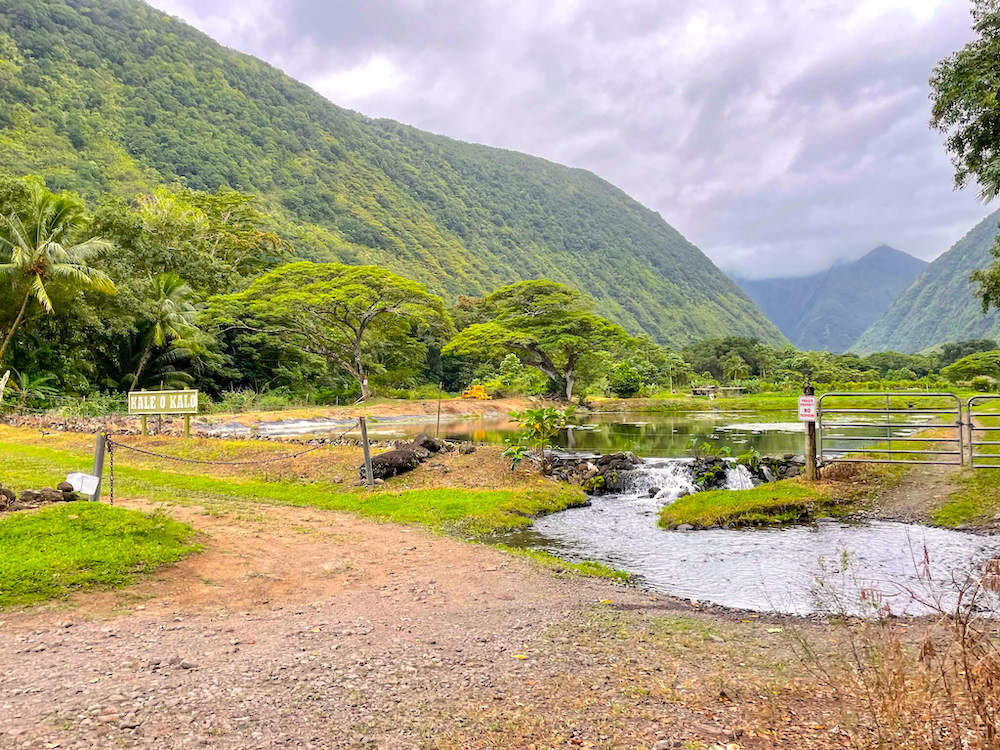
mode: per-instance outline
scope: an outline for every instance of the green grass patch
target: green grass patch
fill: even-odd
[[[570,562],[544,551],[535,549],[516,547],[503,544],[495,544],[496,548],[510,554],[529,559],[552,571],[558,577],[567,577],[573,575],[602,578],[622,583],[628,583],[632,577],[627,572],[615,569],[596,561]]]
[[[1000,469],[965,470],[958,478],[959,487],[942,506],[932,512],[931,519],[935,524],[948,527],[968,526],[972,527],[995,526],[997,516],[1000,512]]]
[[[580,488],[548,481],[527,487],[499,490],[453,488],[396,490],[391,488],[370,491],[360,488],[347,488],[331,482],[313,482],[288,479],[273,481],[235,477],[218,477],[184,473],[183,464],[176,472],[118,464],[115,470],[115,487],[118,495],[160,502],[203,505],[208,509],[225,509],[235,503],[272,503],[347,511],[380,520],[418,524],[468,536],[479,537],[530,526],[533,518],[584,503],[587,498]],[[1,443],[0,464],[4,466],[4,481],[14,486],[29,487],[56,481],[81,463],[80,457],[71,452],[41,446]],[[104,490],[108,491],[109,483],[106,471]]]
[[[0,521],[0,607],[20,606],[65,595],[76,589],[121,587],[130,583],[136,575],[176,561],[198,548],[189,541],[194,531],[189,527],[160,514],[147,514],[96,503],[76,502],[50,506],[37,512],[12,514]]]
[[[794,480],[785,480],[772,484],[766,484],[749,490],[715,490],[696,493],[681,498],[661,510],[659,524],[667,529],[683,524],[688,524],[696,528],[705,528],[715,526],[742,526],[776,524],[805,520],[820,515],[830,515],[843,512],[843,507],[824,493]]]

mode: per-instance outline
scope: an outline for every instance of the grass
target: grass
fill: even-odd
[[[627,572],[615,569],[595,561],[571,562],[562,559],[542,550],[509,546],[505,544],[492,545],[509,554],[529,559],[553,572],[558,577],[566,577],[572,575],[601,578],[622,583],[628,583],[632,577]]]
[[[1000,509],[1000,470],[994,469],[965,470],[957,478],[959,489],[951,495],[945,503],[931,513],[931,520],[936,524],[952,528],[962,526],[995,526]]]
[[[176,471],[138,467],[119,462],[115,470],[116,493],[157,502],[205,505],[209,510],[214,506],[238,503],[282,504],[345,511],[380,520],[417,524],[468,536],[478,537],[529,526],[533,518],[586,502],[586,497],[581,489],[546,480],[509,489],[492,490],[479,488],[397,489],[390,483],[375,491],[346,487],[331,482],[284,479],[269,481],[232,476],[217,477],[189,473],[182,463]],[[81,457],[71,452],[42,446],[0,443],[0,456],[6,482],[23,486],[37,486],[39,477],[58,477],[81,462]],[[105,478],[105,493],[109,485]]]
[[[189,541],[193,532],[190,527],[158,514],[146,514],[96,503],[77,502],[51,506],[37,512],[12,514],[0,521],[0,550],[0,607],[21,606],[64,595],[78,589],[119,587],[130,583],[136,575],[176,561],[198,548]]]
[[[696,528],[706,528],[716,526],[747,526],[785,523],[802,520],[817,516],[843,512],[838,503],[822,490],[808,486],[797,480],[785,480],[771,484],[766,484],[749,490],[716,490],[690,494],[661,509],[659,524],[668,529],[684,523]]]

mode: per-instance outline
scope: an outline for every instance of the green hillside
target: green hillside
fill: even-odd
[[[999,230],[1000,211],[996,211],[978,224],[950,249],[931,263],[879,318],[859,338],[850,350],[863,354],[886,350],[917,352],[946,342],[1000,336],[1000,316],[995,310],[984,316],[969,279],[972,272],[987,265],[992,259],[990,248]]]
[[[856,261],[836,265],[822,272],[804,277],[751,280],[737,280],[738,284],[779,328],[795,346],[807,350],[823,350],[838,353],[846,351],[863,332],[885,311],[892,302],[917,276],[927,263],[883,244]]]
[[[655,213],[591,173],[518,153],[459,142],[387,120],[374,120],[336,106],[266,63],[222,47],[188,25],[132,0],[7,0],[0,7],[0,166],[10,172],[43,174],[51,188],[76,190],[93,200],[106,191],[129,196],[163,182],[209,191],[223,185],[262,196],[277,228],[304,257],[353,263],[375,263],[422,282],[452,301],[460,294],[479,295],[512,280],[545,277],[571,284],[596,298],[600,311],[635,332],[644,331],[663,343],[681,344],[704,336],[738,334],[778,343],[784,338],[747,297],[696,248]]]

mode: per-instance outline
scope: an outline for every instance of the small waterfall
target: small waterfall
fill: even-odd
[[[663,502],[672,502],[682,495],[696,491],[693,479],[690,462],[678,460],[676,461],[645,461],[642,467],[626,473],[622,476],[623,488],[621,494],[641,498],[651,498]],[[655,489],[654,495],[649,493]]]
[[[733,463],[726,468],[726,490],[741,490],[752,489],[754,486],[751,474],[747,467],[741,464]]]

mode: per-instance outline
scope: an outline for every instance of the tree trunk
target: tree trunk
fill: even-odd
[[[567,400],[569,401],[572,399],[572,395],[574,383],[574,375],[573,370],[568,370],[565,375],[565,391]]]
[[[145,348],[132,381],[131,390],[136,390],[139,380],[151,354],[152,342],[150,341]]]
[[[0,347],[0,362],[3,361],[5,353],[11,342],[16,331],[23,321],[30,298],[30,292],[25,295],[18,313]]]

